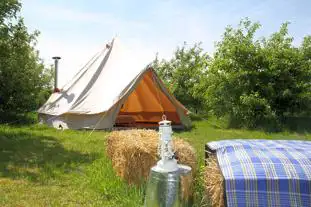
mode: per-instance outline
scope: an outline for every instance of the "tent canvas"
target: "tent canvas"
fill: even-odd
[[[190,127],[190,120],[187,115],[188,111],[167,89],[151,67],[143,67],[137,60],[137,56],[131,52],[124,49],[117,38],[116,38],[101,51],[94,56],[74,77],[74,78],[63,87],[60,92],[53,93],[44,105],[38,110],[40,121],[56,128],[60,127],[64,128],[77,129],[87,128],[94,129],[107,129],[115,126],[130,125],[134,127],[155,125],[162,119],[162,115],[165,114],[168,120],[172,121],[173,125],[177,125],[186,127]]]

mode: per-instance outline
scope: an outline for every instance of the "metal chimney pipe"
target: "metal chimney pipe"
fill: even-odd
[[[54,85],[54,89],[56,89],[58,85],[58,61],[62,58],[58,56],[56,56],[51,58],[54,59],[55,71]]]

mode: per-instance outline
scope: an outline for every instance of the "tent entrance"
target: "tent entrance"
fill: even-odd
[[[168,120],[172,121],[172,125],[181,125],[181,122],[175,107],[172,103],[167,97],[158,87],[153,80],[153,72],[149,69],[144,75],[136,87],[136,89],[129,95],[127,99],[122,106],[115,122],[115,126],[120,127],[128,126],[131,127],[151,127],[158,126],[158,122],[162,120],[162,115],[165,114]]]

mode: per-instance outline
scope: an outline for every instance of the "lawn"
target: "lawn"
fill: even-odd
[[[114,172],[110,161],[105,154],[105,142],[108,132],[96,131],[90,135],[90,131],[58,131],[54,129],[39,125],[21,126],[15,126],[0,125],[0,206],[121,206],[139,206],[143,205],[144,193],[143,187],[139,187],[129,186],[117,177]],[[203,166],[204,148],[204,144],[209,141],[214,140],[236,138],[256,138],[279,139],[298,139],[311,140],[311,135],[308,133],[282,132],[278,133],[266,133],[261,131],[233,130],[223,129],[212,120],[210,121],[200,121],[194,122],[194,127],[191,131],[177,132],[176,135],[182,137],[190,142],[194,146],[197,151],[200,166]],[[202,188],[199,178],[196,183],[195,206],[199,206],[202,198]]]

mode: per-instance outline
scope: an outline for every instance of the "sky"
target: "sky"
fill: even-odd
[[[234,28],[241,19],[247,17],[252,21],[259,21],[262,26],[256,36],[268,36],[277,31],[283,22],[290,21],[289,32],[294,38],[294,44],[299,46],[304,36],[311,35],[311,0],[234,0],[149,0],[56,0],[22,0],[22,9],[21,13],[30,32],[38,29],[40,33],[38,40],[37,48],[40,52],[40,56],[47,65],[53,64],[52,56],[62,56],[59,65],[59,86],[63,85],[72,78],[77,71],[98,51],[102,49],[113,37],[118,36],[122,44],[129,48],[133,48],[137,51],[136,55],[137,61],[146,62],[146,65],[152,61],[158,52],[160,58],[168,59],[172,57],[174,50],[185,42],[190,46],[198,42],[202,42],[202,47],[211,55],[214,51],[214,43],[220,40],[226,26],[231,24]]]

